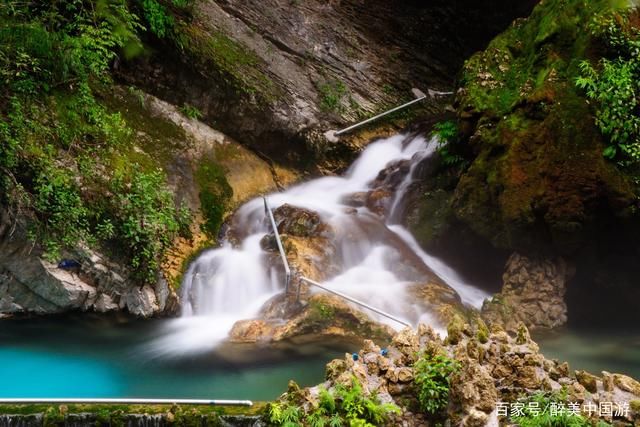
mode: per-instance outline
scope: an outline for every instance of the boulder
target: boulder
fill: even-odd
[[[579,384],[581,384],[585,389],[591,393],[597,392],[598,386],[597,388],[598,377],[585,371],[581,370],[575,371],[575,376]]]
[[[620,374],[613,374],[613,384],[621,390],[630,393],[639,398],[640,398],[640,382],[628,376]]]
[[[229,333],[229,341],[235,343],[254,343],[265,340],[272,336],[274,332],[274,328],[265,321],[263,320],[242,320],[235,323]]]
[[[288,204],[284,204],[273,211],[274,218],[278,228],[279,233],[300,237],[308,237],[317,236],[328,230],[327,224],[322,223],[318,213],[304,208],[293,206]]]
[[[147,284],[142,287],[131,288],[132,284],[127,269],[103,255],[83,245],[79,245],[71,251],[63,253],[64,258],[71,261],[58,265],[47,260],[41,248],[30,243],[26,237],[26,223],[22,223],[23,219],[18,219],[15,226],[8,221],[8,214],[0,208],[0,314],[8,315],[24,313],[39,314],[50,314],[71,311],[91,311],[104,312],[125,309],[137,316],[148,317],[161,313],[175,313],[178,307],[177,296],[164,279],[160,278],[154,286]],[[66,264],[73,264],[73,269],[66,268]]]
[[[104,313],[117,310],[120,307],[113,300],[109,295],[103,293],[98,296],[94,304],[94,308],[96,312],[100,313]]]
[[[572,275],[572,271],[568,264],[562,259],[551,260],[531,258],[515,253],[507,261],[503,278],[503,286],[502,291],[489,300],[485,301],[482,308],[482,316],[489,324],[498,324],[508,330],[514,330],[521,321],[530,329],[551,329],[565,324],[567,320],[567,306],[564,298],[566,290],[566,284]]]
[[[141,317],[150,317],[159,310],[158,302],[153,288],[147,284],[140,288],[134,288],[125,294],[121,300],[120,305],[121,308],[126,307],[131,314]]]

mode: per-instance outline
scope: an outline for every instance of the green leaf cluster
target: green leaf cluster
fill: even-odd
[[[399,414],[400,410],[396,405],[388,403],[381,403],[375,394],[366,397],[361,385],[354,376],[349,386],[337,385],[331,390],[321,389],[319,393],[318,404],[306,416],[299,407],[290,402],[275,402],[270,404],[267,411],[267,418],[272,425],[289,427],[298,426],[323,427],[339,427],[343,426],[358,427],[372,427],[382,425],[387,421],[390,414],[394,413]]]
[[[460,368],[458,363],[444,355],[424,353],[417,361],[414,365],[414,383],[416,387],[418,401],[422,410],[427,413],[433,415],[440,415],[448,405],[450,384],[449,377]]]
[[[198,108],[187,103],[185,103],[180,109],[181,112],[190,119],[197,120],[201,119],[203,116],[203,114]]]
[[[461,155],[456,152],[456,148],[455,146],[458,141],[459,135],[459,131],[457,122],[453,120],[446,120],[435,124],[432,131],[432,137],[437,138],[437,151],[443,163],[447,166],[459,166],[464,164],[465,160]]]
[[[566,392],[560,391],[559,392],[537,393],[526,398],[520,402],[523,404],[522,415],[509,418],[516,425],[523,427],[591,427],[595,425],[597,427],[607,427],[611,425],[600,420],[595,424],[588,419],[581,415],[570,414],[567,410],[557,411],[552,410],[552,405],[566,405]]]
[[[150,31],[159,38],[175,38],[175,21],[174,14],[171,9],[177,9],[186,10],[191,4],[193,0],[142,0],[142,9],[145,20]]]
[[[159,266],[159,256],[171,245],[173,237],[177,235],[188,235],[191,218],[190,211],[184,207],[176,209],[172,193],[166,188],[164,173],[160,170],[146,172],[136,167],[131,175],[117,176],[111,181],[111,191],[114,196],[108,210],[111,214],[111,218],[107,218],[108,224],[113,223],[113,234],[121,237],[126,243],[131,259],[131,264],[138,278],[144,281],[153,281]]]
[[[340,113],[344,111],[344,107],[342,104],[343,98],[345,98],[348,92],[347,88],[343,82],[335,80],[333,81],[329,81],[318,86],[318,91],[320,95],[320,106],[323,111],[330,112]]]
[[[618,159],[623,163],[637,163],[640,159],[640,30],[629,23],[629,17],[634,11],[614,12],[610,11],[595,16],[590,26],[591,34],[605,43],[609,57],[604,57],[594,64],[587,60],[580,62],[580,74],[576,79],[576,85],[586,93],[587,97],[595,103],[596,113],[596,123],[603,135],[607,138],[608,144],[602,155],[611,160]]]
[[[119,113],[113,112],[106,107],[102,97],[111,90],[110,66],[121,56],[128,57],[142,49],[138,34],[144,28],[126,0],[56,0],[28,2],[10,2],[0,8],[0,202],[9,208],[31,216],[29,237],[42,244],[50,258],[55,259],[65,247],[71,247],[82,241],[91,245],[99,243],[112,247],[134,267],[137,278],[143,281],[153,281],[163,253],[176,235],[188,235],[189,211],[176,207],[163,172],[150,165],[140,166],[135,159],[133,132]],[[127,167],[119,165],[125,157]]]

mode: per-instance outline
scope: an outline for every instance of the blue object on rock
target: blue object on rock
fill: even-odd
[[[383,349],[381,349],[381,355],[383,356],[387,356],[388,352],[389,351],[385,348]]]
[[[58,268],[66,270],[77,269],[79,269],[81,266],[79,262],[75,260],[69,259],[62,259],[58,264]]]
[[[352,356],[353,360],[356,361],[360,358],[359,357],[357,353],[353,353]]]

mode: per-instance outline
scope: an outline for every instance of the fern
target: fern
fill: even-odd
[[[443,355],[437,355],[423,354],[414,365],[414,382],[417,388],[418,400],[422,410],[430,414],[436,415],[446,408],[448,403],[449,391],[449,376],[458,369],[458,363]]]

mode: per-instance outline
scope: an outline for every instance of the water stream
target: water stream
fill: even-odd
[[[219,248],[206,251],[189,267],[182,285],[183,313],[180,318],[148,321],[135,321],[87,315],[3,321],[0,328],[0,397],[156,397],[273,399],[284,390],[289,379],[295,379],[303,386],[322,381],[325,363],[330,359],[356,349],[342,343],[318,346],[309,345],[275,349],[252,346],[232,346],[224,343],[233,324],[238,320],[255,318],[266,301],[283,290],[283,276],[268,264],[259,240],[271,231],[265,219],[263,201],[258,198],[243,205],[234,216],[232,223],[240,243],[223,242]],[[487,295],[439,259],[424,252],[407,229],[398,224],[403,196],[413,180],[418,163],[433,154],[435,141],[398,135],[370,144],[343,177],[318,178],[268,196],[273,209],[286,203],[316,211],[336,232],[337,236],[352,234],[356,239],[337,239],[340,268],[324,284],[391,313],[414,324],[420,321],[433,324],[430,313],[413,303],[407,292],[408,281],[402,280],[392,267],[410,256],[419,259],[458,293],[464,303],[477,308]],[[582,330],[567,329],[538,338],[545,355],[569,361],[573,369],[612,370],[639,376],[637,360],[640,354],[640,339],[637,332],[623,333],[614,329],[597,334]],[[357,214],[346,201],[350,195],[369,190],[372,182],[388,164],[400,161],[410,161],[391,200],[389,219],[382,218],[363,206],[357,207]]]
[[[407,230],[397,223],[397,212],[404,194],[411,183],[416,166],[435,151],[436,141],[417,136],[396,135],[370,144],[343,176],[321,177],[295,186],[283,192],[268,195],[268,199],[273,211],[285,203],[317,212],[323,221],[336,230],[340,272],[324,284],[329,287],[347,294],[414,324],[423,322],[435,325],[430,314],[413,302],[407,292],[409,282],[398,277],[391,267],[403,262],[408,253],[420,260],[458,292],[464,303],[479,308],[487,294],[465,282],[443,262],[425,253]],[[164,337],[154,342],[151,348],[153,353],[165,355],[180,354],[210,350],[224,340],[236,320],[255,318],[264,303],[283,289],[283,277],[265,263],[266,253],[260,248],[260,240],[271,231],[265,217],[262,198],[256,198],[243,205],[235,214],[231,225],[241,234],[241,243],[235,247],[225,241],[220,248],[205,251],[187,270],[182,286],[183,316],[168,326]],[[356,215],[347,201],[351,195],[368,191],[379,173],[389,165],[403,161],[410,161],[410,166],[401,180],[393,197],[388,221],[363,206],[357,207]],[[394,322],[368,313],[379,321],[398,327]],[[355,234],[356,238],[341,237]]]

